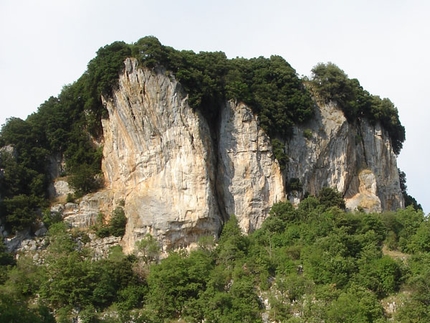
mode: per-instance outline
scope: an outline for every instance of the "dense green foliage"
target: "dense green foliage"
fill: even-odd
[[[404,172],[399,169],[398,168],[400,182],[400,186],[404,200],[405,200],[405,206],[407,206],[411,205],[417,210],[422,210],[422,206],[417,202],[415,198],[408,194],[407,189],[406,180],[406,176],[405,172]]]
[[[387,322],[391,319],[396,322],[428,322],[430,318],[429,268],[430,262],[430,223],[421,211],[412,208],[379,214],[347,213],[341,209],[342,203],[327,203],[327,196],[336,196],[337,191],[328,190],[319,197],[308,196],[296,209],[288,202],[275,203],[261,228],[248,236],[242,234],[236,218],[232,215],[225,225],[217,244],[211,239],[202,239],[197,250],[171,252],[167,258],[159,261],[160,249],[155,239],[149,235],[137,244],[136,255],[125,256],[117,246],[112,249],[109,257],[98,261],[91,260],[91,252],[79,244],[85,233],[68,230],[63,223],[53,223],[49,230],[49,245],[44,256],[43,265],[36,265],[31,255],[22,255],[16,263],[4,250],[0,250],[0,266],[3,278],[0,282],[0,315],[17,318],[21,322],[54,322],[51,313],[54,309],[57,323],[79,316],[86,322],[146,322],[157,323],[178,321],[191,322],[261,322],[263,313],[273,322]],[[396,313],[387,313],[383,306],[388,300],[397,302]]]
[[[100,237],[115,236],[120,237],[124,235],[127,222],[127,219],[125,215],[124,209],[121,207],[117,207],[113,212],[108,223],[105,223],[105,219],[102,213],[99,214],[97,223],[93,228],[95,231],[97,236]]]
[[[332,63],[324,64],[320,63],[312,69],[311,87],[315,90],[320,99],[327,103],[331,101],[335,102],[341,108],[349,122],[353,122],[363,117],[367,118],[372,124],[380,122],[383,127],[389,134],[392,142],[393,150],[396,154],[399,154],[405,139],[405,130],[400,122],[397,109],[391,101],[387,98],[381,99],[379,96],[371,95],[368,91],[364,90],[357,79],[349,79],[345,72]]]
[[[233,99],[246,103],[259,115],[260,125],[272,136],[280,136],[284,139],[291,135],[292,125],[310,120],[313,115],[313,105],[310,95],[306,90],[292,67],[280,56],[263,57],[248,59],[241,58],[229,59],[221,52],[205,52],[195,53],[191,51],[179,51],[163,45],[154,37],[144,37],[133,45],[132,51],[144,67],[153,67],[161,65],[173,74],[189,95],[189,102],[190,106],[201,111],[211,123],[216,122],[220,107],[226,100]]]

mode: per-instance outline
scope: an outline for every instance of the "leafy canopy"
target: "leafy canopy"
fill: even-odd
[[[363,117],[367,118],[373,124],[380,122],[383,127],[388,133],[391,139],[394,153],[399,154],[405,140],[405,130],[400,122],[397,109],[391,101],[387,98],[381,99],[379,96],[371,95],[368,91],[364,90],[357,79],[349,79],[346,73],[334,64],[330,63],[325,64],[321,63],[313,67],[310,83],[311,87],[316,93],[318,98],[326,103],[334,102],[341,108],[349,122],[354,122]]]
[[[430,303],[430,246],[428,218],[412,207],[402,210],[379,214],[347,213],[337,205],[327,204],[326,196],[335,196],[336,190],[319,197],[308,196],[296,209],[288,202],[275,203],[262,227],[246,237],[242,234],[235,215],[226,222],[216,245],[211,248],[203,242],[196,250],[171,252],[165,259],[159,260],[160,251],[156,238],[148,235],[138,244],[139,252],[135,255],[125,256],[119,246],[113,247],[108,258],[93,260],[91,251],[82,246],[82,232],[69,231],[63,222],[50,225],[43,264],[36,265],[32,255],[22,254],[16,262],[4,252],[4,247],[0,246],[0,266],[2,279],[0,283],[0,318],[7,322],[14,318],[24,322],[56,322],[50,313],[54,313],[58,322],[69,321],[78,315],[83,322],[144,322],[159,323],[176,321],[195,322],[262,322],[264,318],[276,322],[428,322],[430,318],[428,307]],[[397,313],[387,313],[382,306],[389,299],[399,299]]]

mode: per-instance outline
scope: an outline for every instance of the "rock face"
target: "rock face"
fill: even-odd
[[[187,99],[180,86],[175,80],[164,75],[163,71],[156,72],[137,68],[137,61],[128,59],[124,73],[120,77],[118,90],[114,92],[113,98],[105,102],[110,117],[103,124],[105,137],[103,170],[108,188],[117,196],[125,196],[125,212],[128,217],[127,229],[123,242],[124,250],[132,250],[136,240],[148,233],[155,235],[167,248],[187,246],[196,242],[200,236],[218,234],[225,219],[232,214],[236,215],[243,230],[247,232],[258,227],[267,215],[271,204],[283,198],[283,180],[278,164],[272,155],[268,138],[258,125],[258,121],[249,108],[229,101],[221,110],[220,122],[214,130],[201,115],[188,106]]]
[[[230,101],[221,111],[218,153],[219,158],[217,179],[225,209],[228,215],[235,214],[243,231],[250,232],[258,228],[267,216],[270,208],[273,203],[281,201],[285,198],[283,179],[279,166],[273,156],[269,137],[265,133],[258,125],[258,119],[247,106]]]
[[[126,59],[124,72],[120,75],[118,87],[111,98],[103,100],[110,116],[103,121],[104,143],[102,170],[105,178],[106,190],[99,196],[110,201],[93,203],[98,205],[105,204],[111,211],[120,200],[128,219],[126,233],[121,242],[125,252],[131,252],[135,247],[135,242],[148,233],[154,235],[166,249],[185,247],[195,244],[202,235],[218,235],[224,221],[232,214],[236,215],[243,232],[250,232],[259,227],[268,214],[271,205],[288,197],[300,198],[306,191],[316,195],[323,186],[335,187],[344,194],[347,206],[352,209],[359,207],[374,211],[403,207],[395,156],[392,151],[388,135],[378,125],[372,126],[365,119],[354,125],[348,123],[340,110],[334,105],[315,106],[316,116],[312,122],[294,129],[294,137],[285,144],[285,151],[290,159],[285,171],[281,172],[279,165],[273,156],[269,138],[259,126],[258,118],[247,105],[232,101],[226,102],[220,109],[218,120],[207,120],[198,112],[189,107],[186,95],[177,81],[163,70],[150,70],[138,68],[136,59]],[[286,192],[286,181],[294,178],[299,179],[303,188],[303,192]],[[78,219],[75,226],[86,222]]]
[[[333,105],[322,105],[316,109],[317,114],[313,121],[302,127],[295,129],[295,135],[287,144],[287,154],[290,158],[287,173],[287,178],[298,178],[303,186],[303,191],[312,194],[316,194],[325,186],[334,187],[344,195],[347,208],[352,210],[360,207],[368,211],[393,210],[404,206],[395,154],[393,153],[388,134],[378,125],[372,126],[365,118],[354,125],[349,124],[340,109]]]
[[[112,190],[115,196],[124,197],[125,203],[125,212],[128,218],[126,233],[123,240],[124,251],[131,251],[134,247],[135,241],[149,233],[160,239],[167,248],[186,246],[196,241],[201,235],[214,235],[220,230],[222,219],[217,199],[215,176],[215,151],[210,135],[209,127],[203,118],[190,108],[179,84],[162,73],[137,68],[137,61],[128,59],[124,73],[120,76],[119,89],[114,92],[113,98],[105,103],[110,116],[103,124],[105,138],[103,170],[108,188]]]
[[[57,204],[51,207],[51,212],[58,212],[70,226],[83,229],[93,227],[97,222],[99,213],[101,213],[108,218],[112,211],[114,202],[112,196],[111,191],[107,190],[102,191],[84,196],[79,203],[73,203]]]

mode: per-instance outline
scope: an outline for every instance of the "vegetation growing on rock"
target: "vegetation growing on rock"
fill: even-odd
[[[260,124],[272,138],[275,156],[283,169],[288,160],[282,145],[292,134],[293,126],[307,122],[313,117],[314,105],[309,92],[292,67],[281,56],[261,57],[249,59],[240,58],[228,59],[223,52],[206,52],[180,51],[161,44],[156,37],[143,37],[134,44],[115,42],[99,49],[95,58],[89,62],[87,70],[77,81],[64,87],[58,97],[51,97],[40,106],[37,111],[24,120],[17,118],[8,119],[0,133],[0,146],[12,145],[17,154],[13,156],[1,151],[0,168],[4,170],[0,178],[0,203],[1,217],[10,233],[33,224],[40,214],[39,210],[47,206],[47,187],[51,179],[47,168],[49,156],[57,154],[65,157],[65,172],[78,197],[98,189],[103,185],[100,174],[102,151],[100,144],[102,135],[101,119],[107,117],[107,112],[101,101],[101,96],[110,97],[118,82],[118,75],[123,68],[124,58],[132,56],[137,58],[142,66],[158,72],[162,71],[176,78],[189,96],[189,105],[204,115],[213,127],[216,123],[220,107],[226,100],[233,99],[245,102],[258,115]],[[364,117],[374,123],[380,122],[390,135],[395,153],[399,153],[405,138],[404,128],[400,123],[396,109],[390,101],[371,95],[361,87],[358,81],[349,79],[344,72],[333,64],[318,64],[312,71],[311,81],[306,83],[324,102],[335,101],[351,123]],[[310,135],[305,133],[309,140]]]
[[[354,122],[362,118],[366,118],[372,123],[380,122],[385,130],[389,133],[392,142],[394,154],[399,154],[405,140],[405,130],[399,119],[397,108],[394,105],[387,97],[383,99],[376,95],[372,95],[362,87],[357,79],[349,79],[345,72],[332,63],[325,64],[321,63],[313,68],[310,82],[312,90],[314,89],[319,99],[326,103],[334,102],[341,108],[349,122]]]

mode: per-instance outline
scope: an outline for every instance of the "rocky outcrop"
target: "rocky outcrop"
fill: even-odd
[[[383,130],[379,124],[372,125],[365,119],[360,120],[355,124],[348,123],[341,110],[333,104],[317,106],[316,117],[309,124],[296,128],[294,136],[286,145],[286,151],[289,158],[287,173],[287,179],[296,178],[300,180],[303,186],[303,191],[316,195],[324,187],[333,187],[343,194],[348,208],[352,210],[360,207],[368,211],[393,210],[403,206],[404,202],[400,188],[400,183],[396,161],[396,157],[392,149],[388,134]]]
[[[47,247],[49,246],[49,237],[33,237],[27,233],[21,233],[13,238],[4,240],[9,252],[14,252],[19,259],[20,254],[31,254],[33,261],[39,264],[43,264],[45,260]],[[90,255],[91,259],[94,260],[107,259],[111,252],[111,248],[119,245],[122,238],[113,236],[102,238],[98,238],[94,233],[89,233],[72,238],[76,244],[77,248],[88,248],[92,251]]]
[[[111,213],[112,213],[114,201],[110,190],[105,190],[92,194],[88,194],[81,199],[79,203],[73,203],[71,202],[63,204],[56,204],[51,207],[51,212],[55,212],[61,214],[65,222],[67,222],[71,227],[84,229],[92,227],[97,223],[99,214],[103,214],[105,218],[109,218]]]
[[[48,193],[50,198],[57,198],[61,196],[66,196],[69,194],[74,194],[74,191],[70,186],[67,180],[65,179],[56,179],[52,182],[51,182],[48,188]]]
[[[267,216],[271,205],[285,198],[283,178],[278,162],[274,158],[269,138],[258,124],[258,119],[246,105],[230,101],[221,111],[218,153],[219,158],[217,178],[225,211],[230,215],[235,214],[238,218],[239,224],[244,232],[250,232],[259,227]]]
[[[120,75],[118,87],[110,98],[103,99],[109,115],[103,122],[104,143],[102,168],[106,186],[105,190],[85,199],[78,205],[64,205],[62,212],[72,225],[80,227],[90,226],[101,207],[108,215],[120,201],[128,220],[125,235],[120,243],[126,252],[132,252],[136,242],[149,233],[155,236],[166,249],[192,246],[201,236],[218,234],[224,221],[232,214],[236,216],[243,231],[250,232],[261,226],[272,204],[289,197],[297,201],[306,193],[316,194],[325,186],[337,188],[345,197],[347,208],[354,209],[360,207],[370,212],[403,207],[396,162],[388,135],[379,125],[372,125],[361,119],[355,124],[349,124],[340,110],[334,104],[315,106],[316,117],[306,125],[294,128],[294,136],[285,143],[285,152],[290,160],[283,172],[273,155],[269,138],[259,126],[258,118],[249,107],[239,102],[230,101],[223,104],[216,120],[207,120],[198,112],[189,107],[186,94],[172,75],[163,70],[140,69],[136,60],[126,59],[124,72]],[[290,179],[299,180],[303,190],[292,193],[285,190]]]
[[[174,80],[164,75],[163,71],[154,71],[139,69],[135,60],[127,59],[124,73],[120,77],[118,90],[114,92],[113,98],[105,102],[110,117],[103,124],[105,140],[103,170],[108,189],[112,191],[114,196],[123,197],[125,201],[124,211],[128,218],[127,230],[123,240],[124,250],[129,251],[134,248],[135,241],[149,233],[160,239],[167,248],[187,246],[197,241],[200,236],[217,234],[220,229],[222,221],[221,212],[218,204],[215,181],[216,163],[215,151],[208,126],[205,120],[188,106],[187,99],[178,83]]]
[[[278,164],[272,156],[269,137],[259,127],[257,118],[246,105],[229,102],[221,109],[219,122],[209,126],[207,121],[197,112],[188,106],[187,97],[173,77],[166,76],[163,71],[152,71],[138,68],[135,60],[127,59],[124,73],[120,76],[118,89],[110,100],[104,101],[110,116],[103,124],[105,137],[103,170],[108,187],[114,195],[125,197],[125,212],[128,217],[127,231],[123,241],[125,250],[133,250],[135,241],[149,232],[160,239],[167,248],[185,246],[195,243],[203,235],[217,235],[225,219],[232,214],[236,215],[243,230],[248,232],[258,227],[268,214],[270,206],[283,198],[283,180]]]

